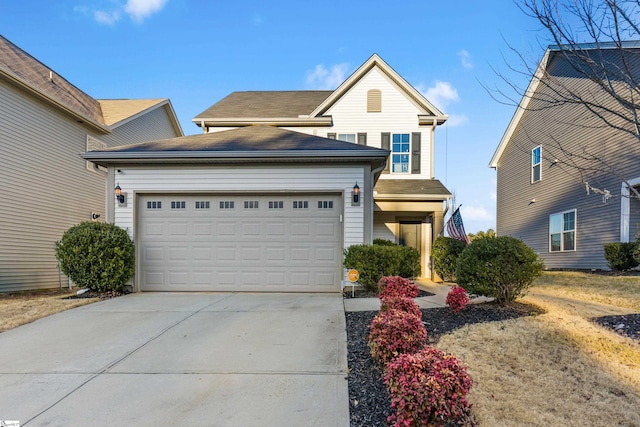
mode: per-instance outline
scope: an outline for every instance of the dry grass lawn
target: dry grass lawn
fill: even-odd
[[[34,291],[29,291],[12,293],[0,294],[0,333],[5,331],[49,315],[72,308],[98,301],[98,298],[77,299],[69,300],[62,299],[68,296],[75,294],[75,290],[71,291],[66,289],[62,290],[54,289],[56,290]]]
[[[615,314],[640,313],[640,278],[604,276],[576,273],[544,273],[523,301],[535,304],[545,309],[547,313],[531,317],[493,323],[471,325],[441,338],[438,347],[459,357],[468,365],[474,384],[469,397],[481,426],[640,426],[640,342],[621,336],[588,320],[592,317]]]

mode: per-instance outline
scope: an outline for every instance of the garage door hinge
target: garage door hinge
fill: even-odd
[[[344,215],[340,214],[340,223],[344,222],[343,221],[343,216]]]

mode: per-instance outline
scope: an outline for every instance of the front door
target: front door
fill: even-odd
[[[399,243],[400,245],[412,247],[418,250],[419,254],[422,252],[421,248],[422,244],[421,235],[422,223],[419,221],[401,221],[399,224],[400,229],[399,232]]]

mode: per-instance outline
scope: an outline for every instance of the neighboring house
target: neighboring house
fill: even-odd
[[[628,133],[630,123],[620,120],[622,116],[632,117],[635,111],[626,111],[594,81],[586,77],[592,71],[584,72],[587,66],[564,54],[552,45],[545,54],[490,163],[497,173],[497,234],[519,238],[541,255],[548,269],[608,269],[604,254],[604,243],[634,240],[640,231],[640,204],[636,198],[629,198],[629,186],[640,186],[640,149],[638,138]],[[623,47],[626,63],[623,67],[621,51],[610,45],[601,45],[599,50],[593,45],[577,46],[580,51],[594,60],[592,64],[604,64],[611,85],[622,94],[637,91],[637,83],[630,86],[617,74],[627,66],[636,82],[640,74],[640,45],[632,43]],[[604,123],[603,118],[626,130],[617,129]],[[575,100],[585,98],[590,104],[589,108]]]
[[[442,231],[444,204],[452,195],[434,176],[434,129],[448,119],[375,54],[334,91],[235,92],[192,119],[205,130],[204,134],[86,153],[83,158],[109,168],[111,190],[117,183],[127,195],[123,203],[116,203],[110,217],[119,225],[133,231],[138,251],[136,290],[339,291],[343,275],[343,250],[353,244],[370,243],[377,237],[417,247],[422,253],[423,276],[431,278],[430,253],[432,240]],[[357,202],[352,196],[357,187],[360,193]]]
[[[83,92],[42,63],[0,35],[0,172],[5,199],[0,208],[0,292],[66,286],[67,279],[59,274],[55,254],[55,243],[68,228],[83,221],[105,218],[105,172],[79,157],[80,153],[90,150],[183,135],[169,99],[129,100],[97,100]]]

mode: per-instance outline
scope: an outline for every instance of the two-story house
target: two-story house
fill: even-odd
[[[55,253],[55,243],[69,227],[87,220],[105,220],[105,191],[106,171],[80,158],[79,154],[85,151],[183,135],[169,99],[117,100],[96,100],[76,87],[57,73],[0,35],[0,174],[6,200],[0,206],[0,292],[40,288],[55,288],[67,285],[67,279],[59,273]]]
[[[640,230],[640,204],[632,189],[640,184],[640,169],[637,130],[637,81],[640,76],[640,44],[632,42],[622,46],[586,44],[575,46],[575,52],[569,52],[553,45],[548,48],[489,164],[497,173],[497,234],[519,238],[541,255],[548,269],[608,269],[604,254],[604,243],[635,240]]]
[[[137,229],[139,256],[137,290],[159,290],[337,291],[342,280],[342,252],[345,247],[381,238],[416,247],[421,252],[423,277],[431,277],[430,250],[432,241],[442,231],[444,204],[452,195],[434,176],[434,130],[448,118],[377,55],[373,55],[334,91],[279,91],[235,92],[211,106],[192,120],[204,130],[204,134],[84,154],[84,158],[108,167],[113,175],[111,185],[119,184],[122,191],[135,194],[136,198],[113,208],[115,223]]]

